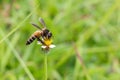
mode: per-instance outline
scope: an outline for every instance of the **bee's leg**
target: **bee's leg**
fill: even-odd
[[[45,45],[45,43],[39,38],[36,39],[43,45]]]

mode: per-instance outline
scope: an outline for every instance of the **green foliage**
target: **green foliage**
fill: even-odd
[[[0,3],[0,60],[0,79],[3,80],[45,80],[44,65],[44,56],[42,51],[40,45],[37,45],[37,41],[34,41],[31,45],[27,46],[25,44],[27,40],[30,36],[36,29],[29,23],[33,22],[39,24],[38,19],[40,16],[44,19],[48,29],[53,33],[53,43],[57,46],[51,50],[47,56],[47,68],[47,72],[46,76],[47,76],[49,80],[119,80],[120,78],[120,40],[120,11],[119,0],[90,0],[92,1],[84,0],[47,0],[49,1],[41,0],[1,0]]]

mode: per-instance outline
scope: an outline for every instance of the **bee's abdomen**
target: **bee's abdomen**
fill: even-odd
[[[26,45],[27,45],[31,44],[36,38],[36,36],[32,36],[27,40]]]
[[[35,32],[34,32],[32,36],[27,40],[26,45],[28,45],[32,43],[35,39],[40,37],[41,35],[41,31],[39,30]]]

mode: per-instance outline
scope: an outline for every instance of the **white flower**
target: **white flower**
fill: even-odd
[[[49,51],[49,49],[56,47],[56,46],[52,44],[51,45],[52,41],[51,39],[43,39],[40,41],[38,41],[38,44],[40,44],[42,49],[48,51]]]

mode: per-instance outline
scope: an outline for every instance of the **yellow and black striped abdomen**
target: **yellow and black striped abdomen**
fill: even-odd
[[[41,35],[41,31],[40,30],[35,32],[34,33],[28,40],[27,39],[26,45],[28,45],[32,43],[35,39],[40,37]]]
[[[35,36],[32,36],[27,40],[26,45],[32,44],[31,43],[37,38]]]

